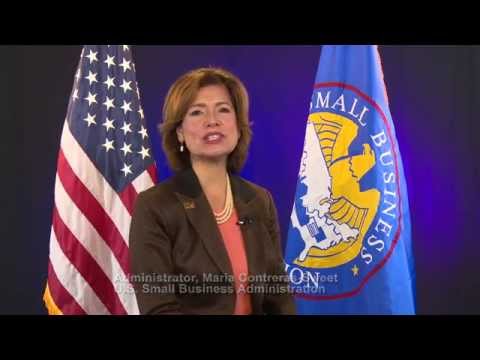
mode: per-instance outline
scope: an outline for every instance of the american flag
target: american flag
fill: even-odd
[[[55,197],[51,233],[47,283],[44,298],[49,314],[138,314],[138,308],[129,275],[129,257],[128,236],[134,202],[138,193],[156,184],[156,169],[150,148],[130,46],[106,46],[84,46],[76,74],[61,138],[55,185]]]

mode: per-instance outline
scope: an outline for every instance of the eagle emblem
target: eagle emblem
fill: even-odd
[[[377,212],[381,196],[376,187],[361,191],[360,180],[376,163],[375,153],[368,143],[363,143],[363,152],[353,155],[349,153],[350,146],[358,134],[358,125],[353,121],[341,115],[328,112],[318,112],[309,115],[306,132],[306,137],[299,178],[300,182],[306,187],[306,193],[295,204],[291,217],[292,225],[299,230],[305,246],[294,261],[298,265],[311,268],[328,268],[342,265],[356,258],[361,250],[364,238]],[[301,219],[309,219],[307,223],[300,223],[299,211],[303,211]]]

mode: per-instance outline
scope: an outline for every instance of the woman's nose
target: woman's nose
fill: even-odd
[[[207,123],[206,121],[207,127],[218,126],[219,124],[218,120],[215,114],[211,112],[207,114]]]

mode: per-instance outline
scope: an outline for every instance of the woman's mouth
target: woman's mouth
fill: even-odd
[[[208,144],[214,144],[218,143],[222,140],[224,136],[222,133],[216,132],[206,134],[203,138],[204,142]]]

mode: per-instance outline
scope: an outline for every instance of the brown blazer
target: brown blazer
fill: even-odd
[[[209,204],[193,170],[189,168],[138,195],[132,220],[129,237],[132,278],[141,314],[161,314],[168,313],[191,314],[233,314],[235,295],[233,291],[232,270],[228,255]],[[253,314],[295,314],[295,307],[292,295],[288,291],[288,281],[284,269],[277,213],[272,197],[267,190],[237,176],[230,176],[235,207],[240,220],[246,220],[244,225],[240,225],[245,244],[248,266]]]

